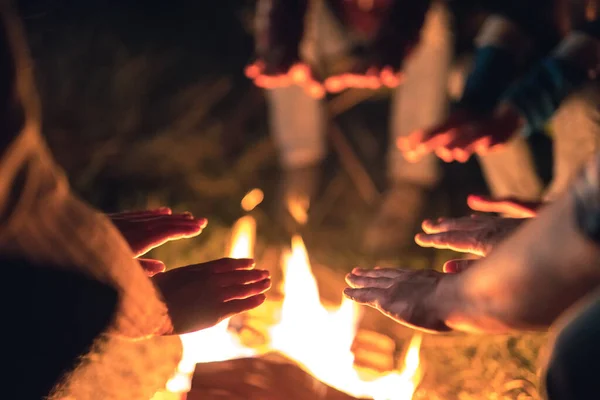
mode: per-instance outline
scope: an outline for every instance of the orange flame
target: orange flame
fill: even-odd
[[[345,298],[338,309],[328,310],[321,304],[316,280],[311,270],[307,251],[301,238],[297,236],[292,239],[292,252],[286,256],[283,264],[285,281],[284,286],[285,297],[282,306],[280,322],[271,329],[271,347],[294,360],[318,380],[355,397],[379,400],[410,400],[420,380],[419,359],[420,335],[416,335],[412,340],[406,355],[403,371],[396,371],[370,381],[363,381],[354,366],[354,356],[351,350],[360,317],[359,309],[354,302]]]

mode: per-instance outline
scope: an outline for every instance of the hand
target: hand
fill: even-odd
[[[397,145],[408,160],[416,161],[432,151],[445,162],[457,161],[466,162],[473,153],[484,154],[492,149],[496,149],[513,137],[523,124],[522,119],[516,110],[508,104],[502,104],[492,114],[484,116],[476,115],[471,112],[463,110],[453,114],[443,123],[430,129],[420,130],[406,137],[398,139]]]
[[[245,75],[252,80],[256,86],[266,89],[273,89],[283,87],[288,87],[295,84],[303,88],[308,95],[314,98],[319,99],[325,97],[325,90],[322,85],[316,77],[314,73],[308,65],[300,62],[293,65],[288,69],[281,70],[277,70],[270,68],[262,61],[257,61],[245,68]]]
[[[156,210],[136,211],[129,211],[107,215],[123,236],[128,243],[134,255],[148,275],[152,276],[165,270],[165,266],[160,260],[144,259],[138,258],[152,249],[172,240],[195,237],[201,233],[207,222],[205,218],[195,219],[190,213],[175,214],[168,208],[161,208]]]
[[[325,79],[324,85],[326,90],[331,93],[338,93],[349,88],[368,89],[376,90],[383,87],[395,88],[401,84],[402,78],[401,72],[394,70],[391,66],[386,66],[379,68],[374,66],[366,67],[359,65],[353,68],[351,72],[341,74],[332,76]]]
[[[443,273],[453,274],[460,273],[470,268],[476,264],[480,259],[457,259],[451,260],[446,262],[443,266]]]
[[[406,326],[426,332],[446,332],[451,330],[445,322],[448,311],[456,301],[456,297],[451,290],[445,290],[449,285],[442,285],[444,281],[453,279],[454,274],[446,274],[431,270],[381,269],[369,270],[356,268],[346,276],[346,281],[351,288],[346,288],[343,295],[357,302],[374,308],[396,321]]]
[[[423,247],[431,247],[441,249],[447,249],[482,256],[486,256],[493,250],[495,246],[511,234],[522,224],[525,219],[507,218],[484,215],[474,215],[469,217],[445,219],[441,218],[436,221],[426,220],[422,223],[422,228],[425,233],[420,233],[415,236],[416,243]]]
[[[234,315],[257,307],[263,303],[266,298],[264,294],[271,286],[269,271],[254,269],[254,260],[242,259],[221,259],[201,264],[178,268],[158,275],[152,278],[156,286],[161,293],[167,306],[172,326],[166,334],[182,334],[196,331],[214,326],[221,321]]]
[[[526,202],[511,198],[495,199],[482,196],[471,195],[467,199],[467,203],[471,209],[475,211],[499,213],[511,218],[531,218],[536,216],[538,209],[542,207],[544,203],[538,202]]]

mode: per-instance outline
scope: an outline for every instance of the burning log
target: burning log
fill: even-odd
[[[276,400],[280,399],[289,400],[303,400],[315,398],[326,400],[354,400],[355,398],[330,387],[322,383],[304,371],[297,365],[276,354],[270,354],[265,356],[225,361],[216,363],[198,364],[192,383],[192,390],[188,393],[187,400]]]

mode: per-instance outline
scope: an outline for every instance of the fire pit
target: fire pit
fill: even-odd
[[[292,238],[291,249],[282,256],[282,277],[279,287],[275,286],[265,304],[253,311],[223,322],[212,328],[182,336],[184,355],[178,372],[168,384],[167,389],[189,400],[202,399],[283,399],[288,400],[316,398],[335,400],[367,399],[382,400],[411,400],[422,376],[419,360],[420,335],[414,336],[405,352],[401,368],[395,368],[395,342],[386,336],[370,331],[359,330],[358,325],[361,318],[360,308],[352,301],[345,299],[339,304],[323,304],[302,237],[296,236]],[[254,256],[256,224],[252,216],[246,216],[237,221],[233,229],[231,247],[228,256],[235,258],[250,258]]]

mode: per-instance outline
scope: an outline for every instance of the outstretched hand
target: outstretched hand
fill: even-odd
[[[420,233],[415,236],[416,243],[422,247],[431,247],[439,249],[448,249],[459,252],[468,253],[482,257],[487,255],[502,241],[517,229],[526,219],[507,218],[485,215],[473,215],[468,217],[446,219],[441,218],[436,221],[428,220],[423,221],[422,226],[424,233]]]
[[[325,96],[325,89],[308,64],[299,62],[284,70],[275,70],[267,66],[264,62],[259,60],[246,67],[245,71],[245,75],[254,82],[255,85],[264,89],[272,89],[297,85],[304,89],[307,94],[313,98],[320,99]]]
[[[424,233],[420,233],[415,236],[415,242],[422,247],[431,247],[441,249],[447,249],[479,256],[486,256],[502,241],[515,231],[527,218],[534,217],[542,203],[526,202],[510,199],[502,199],[496,200],[481,196],[470,195],[467,200],[469,207],[475,211],[502,213],[511,217],[504,217],[485,215],[472,215],[468,217],[456,218],[440,218],[436,220],[423,220],[422,227]]]
[[[212,327],[223,320],[232,316],[255,308],[262,304],[266,298],[264,293],[270,289],[271,285],[270,275],[268,271],[255,269],[253,260],[245,259],[231,259],[227,258],[179,268],[154,276],[152,280],[162,295],[167,306],[172,326],[165,334],[184,334]]]
[[[169,241],[195,237],[200,234],[208,222],[205,218],[196,219],[189,213],[173,214],[169,208],[160,208],[155,210],[135,211],[129,211],[111,214],[107,215],[126,240],[135,256],[147,274],[152,276],[165,270],[165,265],[158,260],[138,258],[151,250],[164,244]]]
[[[490,150],[496,149],[511,139],[518,131],[522,125],[521,117],[515,109],[507,104],[502,104],[492,114],[480,115],[464,110],[453,113],[444,123],[432,128],[417,131],[406,137],[398,138],[397,146],[408,160],[417,161],[427,154],[433,152],[446,163],[451,161],[466,162],[475,153],[484,154]]]
[[[362,304],[375,308],[385,315],[406,326],[426,332],[446,332],[451,330],[445,323],[447,311],[456,300],[455,296],[451,290],[446,290],[443,286],[444,281],[453,278],[453,274],[446,274],[431,270],[418,270],[383,268],[371,270],[356,268],[346,276],[346,281],[350,287],[344,290],[344,295],[350,299]]]
[[[403,76],[399,71],[395,70],[390,66],[385,66],[381,68],[374,66],[367,66],[362,64],[358,64],[349,72],[331,76],[324,80],[324,86],[328,93],[338,93],[347,89],[353,88],[360,89],[371,89],[376,90],[382,87],[395,88],[401,84]]]

